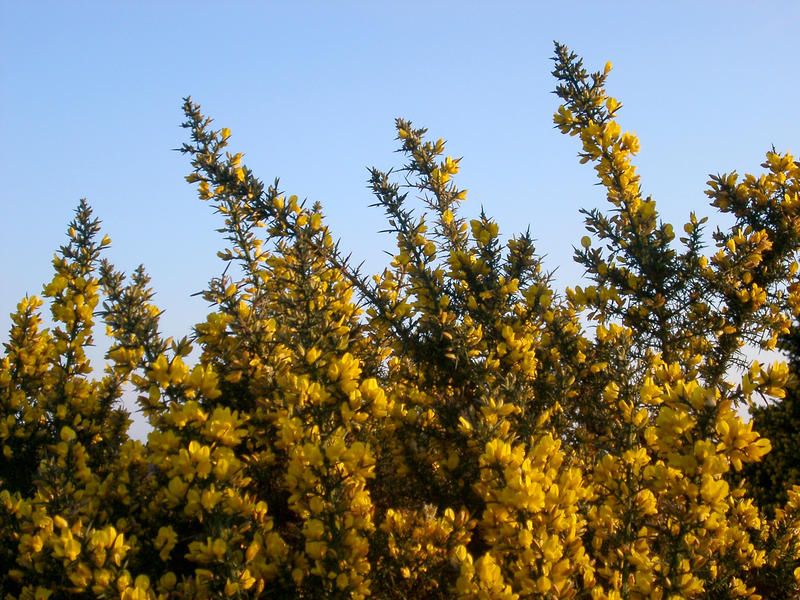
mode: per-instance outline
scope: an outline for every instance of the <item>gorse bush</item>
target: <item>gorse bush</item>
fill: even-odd
[[[408,121],[396,121],[403,168],[371,171],[370,185],[398,244],[392,262],[381,274],[366,278],[339,252],[318,205],[309,207],[263,183],[228,148],[230,131],[216,130],[189,98],[184,105],[192,182],[223,219],[225,272],[204,290],[212,311],[188,339],[163,339],[147,275],[141,268],[127,278],[101,256],[109,241],[85,202],[81,202],[42,296],[23,299],[17,308],[0,370],[0,585],[6,598],[250,598],[721,598],[800,597],[800,488],[796,468],[797,422],[761,416],[796,411],[794,391],[796,363],[765,366],[747,361],[746,347],[776,348],[800,314],[800,165],[791,156],[768,152],[761,176],[712,176],[707,193],[716,209],[731,216],[733,227],[706,235],[704,220],[691,215],[679,239],[642,192],[633,161],[640,142],[614,120],[621,105],[604,90],[611,66],[591,74],[565,46],[556,45],[557,127],[580,141],[580,161],[594,166],[610,207],[585,211],[587,232],[575,254],[592,284],[556,293],[527,232],[501,243],[497,224],[484,214],[469,223],[458,214],[467,193],[455,181],[460,163]],[[120,399],[126,384],[137,391],[139,408],[153,428],[145,444],[131,439]],[[96,376],[85,353],[98,318],[111,340],[104,374]],[[741,418],[740,409],[764,400],[769,408],[755,408],[757,427]],[[54,327],[44,330],[40,309],[49,306]],[[774,457],[767,472],[757,466],[764,457]],[[188,364],[191,348],[199,349],[198,363]]]

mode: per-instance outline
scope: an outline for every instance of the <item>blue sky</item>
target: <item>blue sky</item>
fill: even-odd
[[[190,171],[186,158],[172,150],[183,142],[181,98],[189,93],[217,123],[232,130],[231,148],[266,182],[279,175],[285,192],[322,203],[334,234],[369,270],[379,271],[394,240],[376,232],[384,226],[366,187],[367,167],[399,165],[393,123],[400,115],[448,141],[448,153],[463,157],[459,184],[469,189],[466,215],[478,214],[482,205],[507,236],[531,226],[549,268],[558,268],[558,287],[580,283],[581,270],[572,263],[572,248],[583,234],[579,208],[602,205],[590,166],[577,164],[577,140],[559,135],[551,123],[557,105],[550,73],[554,38],[572,47],[595,69],[612,60],[609,89],[622,102],[621,125],[640,134],[642,149],[638,162],[645,191],[656,199],[665,218],[680,225],[693,209],[701,216],[712,214],[703,193],[708,173],[757,171],[768,148],[800,151],[800,122],[796,110],[800,84],[796,39],[800,3],[772,2],[360,2],[27,2],[0,0],[0,167],[2,174],[0,341],[7,341],[8,315],[24,294],[38,294],[51,275],[50,263],[79,199],[86,196],[114,243],[107,256],[125,272],[143,263],[151,274],[167,335],[181,336],[206,314],[202,299],[190,296],[221,270],[217,218],[182,178]]]

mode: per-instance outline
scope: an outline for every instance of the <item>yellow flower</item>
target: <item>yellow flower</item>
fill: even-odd
[[[170,553],[177,543],[177,534],[171,526],[163,526],[159,528],[157,537],[154,541],[154,545],[159,551],[159,556],[161,560],[166,562],[169,558]]]

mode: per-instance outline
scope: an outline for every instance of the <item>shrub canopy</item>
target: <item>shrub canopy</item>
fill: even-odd
[[[556,44],[556,127],[579,140],[580,163],[592,163],[609,205],[584,211],[588,233],[574,252],[592,284],[556,292],[527,231],[502,243],[497,223],[484,214],[469,223],[458,214],[467,193],[455,183],[460,163],[406,119],[395,122],[404,164],[396,170],[371,169],[370,184],[398,246],[384,272],[367,278],[343,256],[325,224],[319,203],[309,207],[265,184],[229,149],[229,129],[217,130],[188,97],[184,105],[192,184],[222,218],[224,271],[203,292],[212,310],[187,339],[164,339],[144,268],[126,277],[101,256],[110,243],[82,200],[54,262],[54,275],[39,297],[27,297],[19,303],[0,368],[0,585],[7,598],[367,598],[555,598],[630,599],[799,597],[800,589],[800,488],[796,466],[797,422],[763,415],[797,414],[794,361],[766,366],[747,360],[746,348],[776,349],[800,314],[797,253],[800,248],[800,165],[791,155],[768,151],[760,176],[712,175],[707,192],[713,207],[731,216],[733,227],[706,234],[705,221],[691,214],[678,241],[673,226],[660,220],[654,200],[643,197],[633,160],[640,143],[614,120],[622,105],[605,91],[611,65],[590,74],[576,55]],[[145,443],[128,438],[130,419],[119,403],[125,385],[132,386],[152,430]],[[96,376],[85,355],[98,317],[111,340],[104,373]],[[763,399],[770,403],[746,423],[740,410]],[[47,302],[54,327],[44,330],[40,310]],[[188,364],[192,347],[200,351],[196,364]],[[770,470],[757,467],[766,454]]]

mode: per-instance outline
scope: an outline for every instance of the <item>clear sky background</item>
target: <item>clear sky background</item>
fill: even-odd
[[[507,237],[530,226],[549,268],[557,269],[557,287],[581,283],[582,272],[572,261],[572,248],[583,234],[579,208],[602,205],[603,197],[590,166],[577,164],[578,141],[554,131],[551,117],[557,106],[551,70],[554,38],[573,48],[593,70],[613,61],[608,90],[623,103],[620,125],[639,134],[643,147],[637,162],[646,194],[653,194],[665,219],[681,226],[692,209],[700,216],[713,215],[703,193],[708,173],[757,171],[769,147],[800,152],[800,66],[797,41],[800,2],[416,2],[48,2],[0,0],[0,166],[2,207],[0,245],[0,341],[7,341],[9,314],[24,294],[38,294],[52,273],[50,263],[79,199],[86,196],[114,243],[106,256],[127,273],[143,262],[152,278],[166,334],[181,337],[208,312],[202,298],[190,296],[220,272],[218,218],[183,178],[190,170],[187,158],[172,150],[185,141],[180,99],[189,94],[220,127],[232,129],[231,152],[244,151],[246,164],[267,182],[279,175],[284,192],[322,203],[334,236],[374,273],[382,268],[394,239],[377,233],[384,225],[366,186],[368,166],[400,166],[393,120],[400,115],[448,141],[448,154],[463,157],[458,183],[470,190],[464,209],[468,217],[484,207]]]

